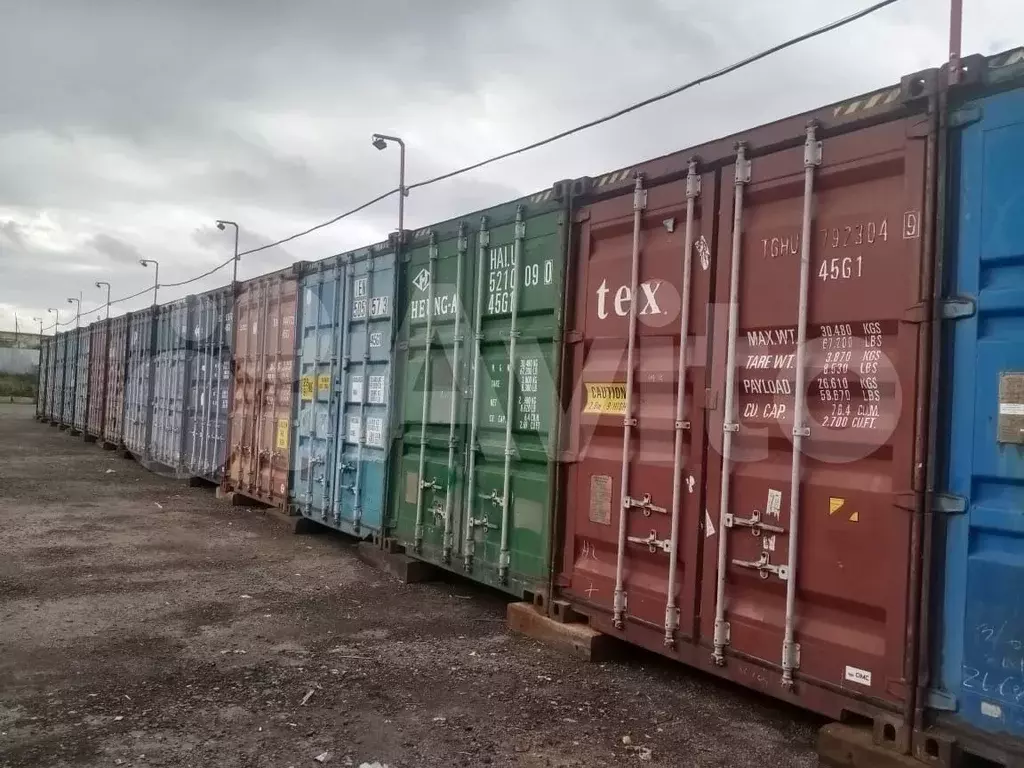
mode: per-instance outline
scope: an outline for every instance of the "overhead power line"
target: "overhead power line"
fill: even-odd
[[[598,126],[732,73],[806,41],[851,24],[900,1],[896,0],[880,0],[871,6],[770,47],[727,66],[651,97],[638,101],[604,116],[589,121],[526,145],[406,186],[406,192],[434,184],[553,143],[560,140]],[[260,252],[285,244],[332,225],[394,195],[401,190],[395,188],[339,215],[289,236],[239,253],[239,257]],[[184,286],[204,278],[224,268],[234,260],[233,256],[226,261],[206,272],[184,281],[159,285],[164,288]],[[153,289],[149,287],[132,295],[109,301],[111,305],[135,298]],[[83,317],[105,308],[107,303],[79,315]],[[71,323],[67,321],[49,326],[46,330]]]

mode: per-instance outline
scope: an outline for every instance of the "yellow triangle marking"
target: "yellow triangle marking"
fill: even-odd
[[[852,522],[859,522],[859,513],[857,512],[853,512],[850,516],[849,520]]]
[[[829,497],[829,514],[834,515],[845,503],[845,499],[837,497]]]

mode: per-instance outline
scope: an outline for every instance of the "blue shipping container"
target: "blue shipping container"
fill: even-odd
[[[140,458],[147,458],[152,424],[152,386],[154,366],[155,322],[156,307],[151,307],[131,314],[129,321],[124,413],[124,444],[128,451]]]
[[[380,531],[384,506],[389,433],[394,296],[396,271],[394,253],[382,245],[315,263],[302,280],[299,307],[299,391],[295,409],[290,501],[294,511],[316,522],[359,537],[369,537]]]
[[[151,414],[152,423],[149,432],[147,459],[159,465],[161,470],[170,472],[176,476],[185,476],[186,425],[185,420],[187,388],[192,353],[190,341],[192,330],[192,296],[158,307],[154,310],[156,319],[154,358],[152,379]]]
[[[193,308],[193,354],[189,375],[186,421],[186,460],[188,475],[220,483],[226,461],[228,421],[232,377],[233,321],[233,289],[226,287],[196,296]]]
[[[945,407],[949,417],[940,421],[938,438],[946,456],[946,491],[963,500],[966,513],[943,516],[946,522],[945,559],[938,573],[944,584],[942,621],[936,658],[947,709],[954,723],[1024,738],[1024,89],[988,97],[966,107],[958,114],[978,120],[962,129],[959,162],[959,189],[953,201],[956,230],[950,294],[974,301],[974,314],[952,324]]]

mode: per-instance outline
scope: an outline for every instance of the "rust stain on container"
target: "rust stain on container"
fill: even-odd
[[[239,284],[234,334],[235,354],[229,434],[230,446],[224,483],[227,489],[261,502],[282,508],[286,507],[290,465],[289,455],[294,376],[297,280],[301,266],[296,266]]]
[[[924,101],[882,100],[861,125],[832,107],[654,161],[592,188],[591,202],[575,213],[576,278],[563,398],[571,420],[563,436],[565,529],[557,587],[600,630],[835,718],[852,711],[887,721],[904,733],[907,686],[915,684],[905,645],[913,618],[906,609],[920,565],[911,546],[913,514],[898,506],[900,494],[912,489],[915,410],[920,333],[913,310],[921,301],[927,142],[918,137]],[[682,415],[676,415],[682,307],[690,306]],[[690,241],[686,249],[687,160],[700,156]],[[801,253],[806,240],[810,258],[802,354],[799,342]],[[795,419],[800,364],[804,371],[804,419]],[[627,387],[631,314],[634,328],[632,385]],[[627,386],[625,405],[606,394],[614,383]],[[749,167],[737,160],[736,139],[747,143]],[[692,271],[687,297],[681,272],[687,257]],[[727,397],[729,359],[733,359],[733,397]],[[676,434],[681,439],[680,461],[674,461]],[[679,532],[672,538],[674,501]],[[734,231],[739,261],[733,273]],[[812,218],[804,229],[805,198]]]

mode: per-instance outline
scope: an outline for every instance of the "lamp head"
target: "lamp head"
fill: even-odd
[[[140,259],[140,262],[139,262],[142,266],[147,267],[149,263],[149,261],[145,259]]]
[[[216,223],[217,228],[222,231],[224,231],[226,226],[224,222],[219,220]]]
[[[374,134],[372,138],[372,145],[379,150],[383,150],[387,147],[387,143],[385,139],[378,134]]]

